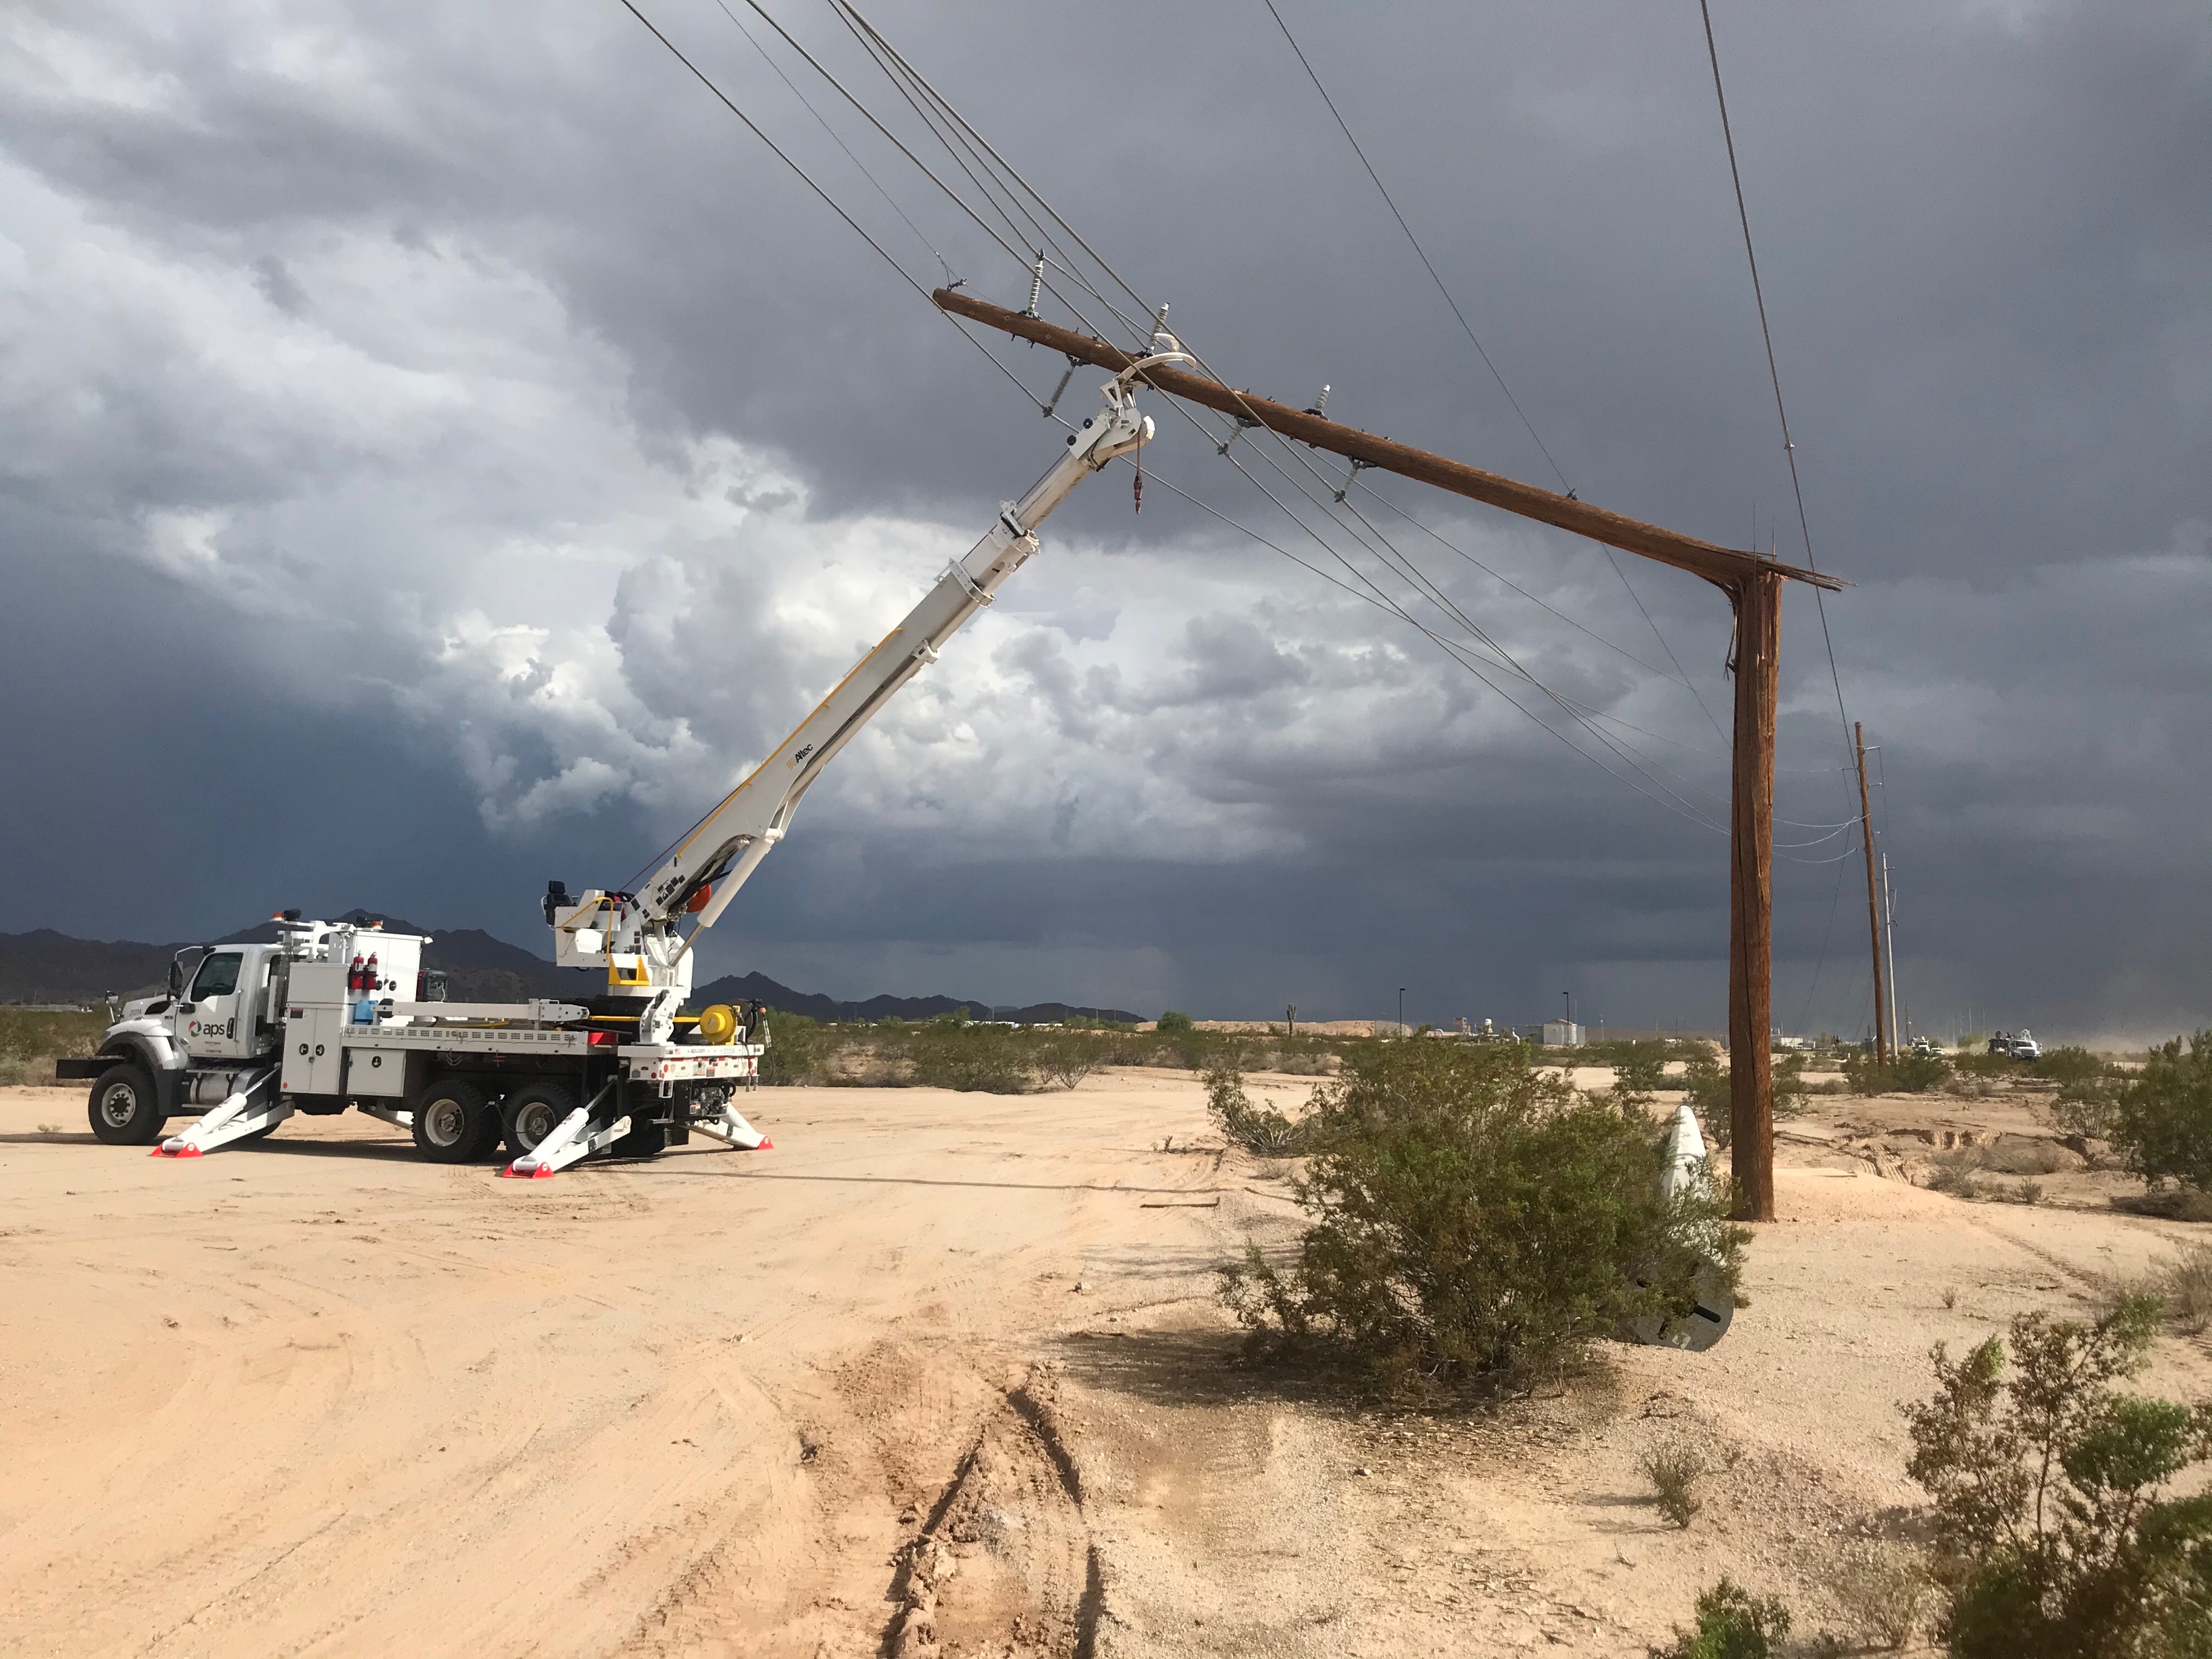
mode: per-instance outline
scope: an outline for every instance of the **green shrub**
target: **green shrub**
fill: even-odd
[[[1934,1588],[1924,1560],[1918,1553],[1901,1544],[1871,1541],[1844,1550],[1830,1571],[1829,1586],[1838,1602],[1863,1632],[1890,1651],[1905,1648],[1920,1625]]]
[[[1674,1643],[1667,1648],[1647,1648],[1650,1659],[1774,1659],[1778,1645],[1787,1636],[1791,1621],[1786,1608],[1777,1599],[1753,1597],[1725,1577],[1696,1599],[1696,1627],[1688,1632],[1676,1627]]]
[[[1612,1061],[1615,1074],[1615,1089],[1625,1097],[1633,1095],[1647,1101],[1665,1085],[1664,1069],[1668,1057],[1667,1042],[1655,1040],[1609,1045],[1614,1051]]]
[[[999,1027],[940,1018],[904,1033],[904,1050],[917,1084],[963,1091],[1014,1094],[1030,1091],[1036,1085],[1021,1035]]]
[[[1190,1014],[1169,1009],[1159,1017],[1156,1029],[1162,1033],[1193,1030],[1194,1022]]]
[[[2121,1394],[2113,1385],[2141,1370],[2160,1319],[2156,1300],[2131,1295],[2093,1325],[2022,1314],[2009,1327],[2014,1375],[2006,1381],[2007,1344],[1992,1336],[1954,1364],[1936,1347],[1936,1395],[1904,1408],[1915,1451],[1908,1471],[1933,1499],[1940,1577],[1949,1599],[1938,1628],[1954,1659],[2115,1659],[2212,1652],[2212,1497],[2166,1498],[2166,1485],[2212,1455],[2212,1408]]]
[[[1696,1044],[1686,1060],[1684,1083],[1687,1100],[1698,1115],[1707,1142],[1715,1148],[1726,1150],[1730,1143],[1732,1127],[1732,1085],[1730,1073],[1709,1046],[1702,1042]]]
[[[2148,1292],[2157,1297],[2167,1322],[2184,1334],[2198,1334],[2212,1326],[2212,1245],[2193,1243],[2184,1246],[2178,1255],[2155,1266],[2147,1284]]]
[[[1856,1095],[1869,1096],[1890,1093],[1923,1093],[1942,1086],[1951,1075],[1952,1063],[1946,1056],[1907,1049],[1886,1065],[1877,1061],[1870,1053],[1861,1051],[1846,1055],[1842,1065],[1849,1091]]]
[[[1983,1195],[1979,1175],[1985,1167],[1984,1154],[1977,1148],[1963,1147],[1938,1152],[1931,1158],[1928,1183],[1930,1189],[1971,1200]]]
[[[2110,1135],[2129,1170],[2154,1183],[2171,1179],[2201,1191],[2212,1192],[2212,1030],[2199,1030],[2185,1042],[2179,1037],[2153,1050],[2142,1071],[2118,1086]]]
[[[1795,1117],[1802,1114],[1808,1103],[1810,1091],[1803,1078],[1807,1058],[1802,1053],[1792,1053],[1774,1066],[1772,1076],[1773,1111],[1778,1118]]]
[[[1065,1089],[1072,1089],[1103,1066],[1106,1059],[1105,1045],[1097,1038],[1075,1031],[1044,1032],[1031,1046],[1030,1056],[1033,1067],[1042,1079]]]
[[[1678,1528],[1686,1529],[1704,1504],[1694,1494],[1694,1485],[1707,1471],[1706,1461],[1692,1448],[1678,1443],[1648,1449],[1642,1462],[1643,1471],[1655,1490],[1656,1504],[1663,1515]]]
[[[763,1085],[789,1085],[819,1082],[825,1047],[821,1023],[805,1015],[769,1009],[766,1013],[765,1035],[766,1053],[760,1059],[758,1074]]]
[[[1992,1054],[1986,1051],[1985,1040],[1976,1037],[1963,1041],[1957,1052],[1949,1057],[1949,1063],[1958,1073],[1989,1079],[2018,1076],[2021,1069],[2019,1062],[2008,1054]]]
[[[2081,1084],[2103,1078],[2111,1070],[2106,1062],[2084,1047],[2069,1045],[2051,1048],[2024,1067],[2027,1073],[2036,1078],[2063,1085]]]
[[[109,1020],[106,1012],[42,1011],[0,1007],[0,1085],[53,1085],[53,1062],[57,1058],[89,1056],[96,1051]]]
[[[1412,1394],[1525,1387],[1553,1376],[1631,1316],[1687,1312],[1703,1255],[1711,1253],[1733,1288],[1747,1232],[1723,1224],[1719,1200],[1708,1193],[1661,1199],[1658,1138],[1644,1115],[1576,1092],[1555,1075],[1538,1073],[1525,1044],[1374,1043],[1347,1056],[1344,1078],[1316,1091],[1310,1131],[1319,1149],[1297,1183],[1297,1200],[1311,1219],[1291,1262],[1279,1269],[1250,1248],[1244,1265],[1224,1271],[1224,1299],[1250,1329],[1247,1350],[1255,1357],[1303,1357],[1340,1365],[1379,1389]]]
[[[1311,1151],[1316,1143],[1319,1114],[1295,1121],[1272,1108],[1254,1105],[1243,1087],[1243,1073],[1232,1064],[1221,1064],[1204,1072],[1210,1115],[1227,1140],[1249,1152],[1269,1157],[1295,1156]]]

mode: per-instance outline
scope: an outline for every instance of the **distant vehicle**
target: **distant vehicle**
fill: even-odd
[[[1998,1032],[1990,1039],[1987,1052],[1990,1054],[2008,1057],[2017,1060],[2030,1061],[2039,1059],[2041,1053],[2040,1046],[2029,1031],[2024,1028],[2016,1033]]]
[[[1914,1038],[1910,1044],[1911,1050],[1913,1054],[1933,1057],[1942,1055],[1942,1045],[1932,1037],[1923,1036]]]

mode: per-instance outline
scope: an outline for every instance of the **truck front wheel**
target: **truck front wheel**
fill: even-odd
[[[412,1109],[412,1134],[417,1148],[428,1161],[444,1164],[464,1164],[486,1156],[498,1133],[498,1117],[478,1089],[463,1079],[434,1080],[419,1093]]]
[[[91,1128],[99,1140],[110,1145],[146,1145],[156,1139],[165,1124],[154,1079],[141,1066],[120,1062],[106,1069],[94,1084],[89,1095],[88,1116]]]

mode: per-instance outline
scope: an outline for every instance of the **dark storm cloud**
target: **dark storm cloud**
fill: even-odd
[[[279,15],[52,12],[17,33],[1,104],[15,392],[6,395],[5,690],[12,855],[44,873],[19,924],[157,935],[216,926],[275,884],[526,933],[541,865],[576,884],[620,879],[796,714],[944,550],[1042,465],[1048,432],[997,376],[618,9],[477,9],[434,17],[304,5]],[[2203,1018],[2212,974],[2187,915],[2205,899],[2206,438],[2212,434],[2211,33],[2197,7],[1717,8],[1715,15],[1818,548],[1860,586],[1829,603],[1848,697],[1881,752],[1916,1007],[2079,1029]],[[1714,812],[1726,785],[1718,738],[1601,555],[1566,538],[1389,491],[1466,547],[1662,672],[1590,642],[1408,530],[1400,542],[1558,691],[1650,732],[1638,794],[1565,749],[1423,642],[1156,491],[1133,522],[1115,474],[1054,521],[1054,556],[829,787],[708,953],[848,994],[896,990],[1374,1013],[1403,982],[1417,1014],[1537,1018],[1569,984],[1621,1024],[1719,1018],[1724,843],[1650,795]],[[1568,477],[1584,496],[1732,544],[1796,534],[1694,10],[1601,5],[1285,11]],[[892,9],[876,21],[1224,374],[1347,420],[1548,484],[1547,464],[1455,327],[1263,9]],[[1864,1016],[1847,840],[1820,839],[1851,810],[1820,629],[1802,592],[1786,623],[1781,838],[1778,1017],[1852,1026]],[[665,0],[653,13],[927,283],[936,264],[712,5]],[[1698,582],[1632,565],[1637,592],[1723,726],[1726,608]],[[1019,305],[1022,272],[855,130],[855,146],[975,292]],[[1328,564],[1167,410],[1148,467]],[[230,834],[225,812],[301,775],[268,836]],[[864,70],[824,14],[790,8],[792,27],[844,71]],[[1039,392],[1059,362],[1001,351]]]

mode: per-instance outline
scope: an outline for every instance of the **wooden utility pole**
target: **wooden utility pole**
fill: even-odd
[[[1875,1054],[1877,1064],[1888,1064],[1894,1060],[1893,1036],[1888,1030],[1885,1010],[1882,925],[1877,895],[1875,854],[1863,726],[1855,721],[1853,728],[1862,807],[1862,836],[1865,858],[1872,956]]]
[[[1364,432],[1185,371],[1162,367],[1146,370],[1141,378],[1156,389],[1312,446],[1576,533],[1705,578],[1726,592],[1736,613],[1735,736],[1731,801],[1730,1003],[1731,1125],[1740,1218],[1773,1219],[1771,1028],[1771,853],[1780,596],[1783,581],[1797,580],[1834,592],[1844,585],[1834,577],[1692,538]],[[944,288],[932,296],[941,309],[1118,374],[1134,360],[1128,353],[1088,336]]]
[[[1731,1159],[1741,1216],[1765,1221],[1774,1218],[1771,1041],[1771,870],[1782,575],[1759,571],[1730,594],[1735,608],[1735,705],[1732,748],[1729,1018],[1731,1077]]]

